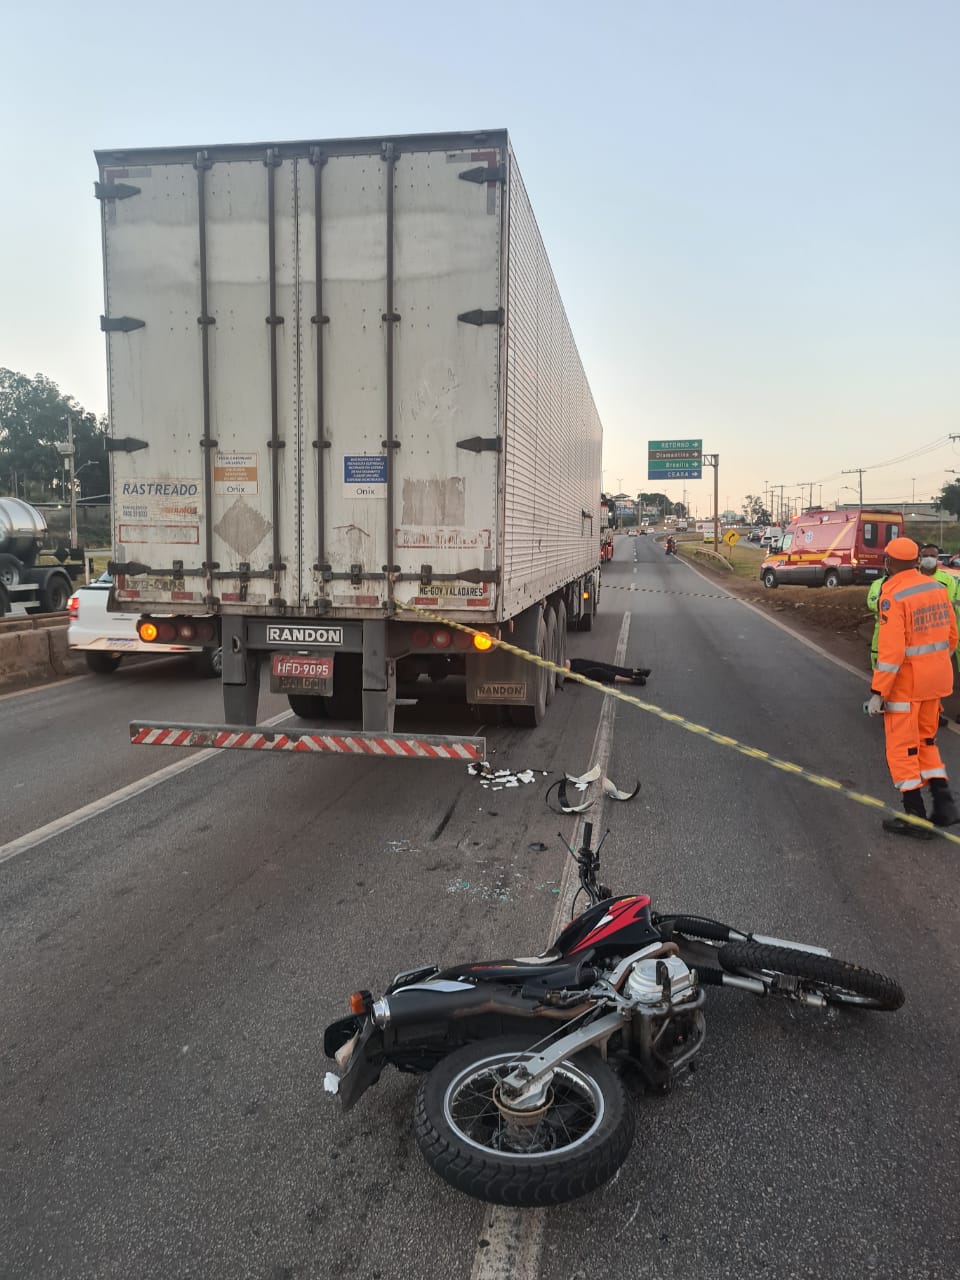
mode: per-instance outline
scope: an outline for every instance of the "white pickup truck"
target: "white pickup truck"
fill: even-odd
[[[111,674],[117,669],[124,657],[131,654],[155,656],[159,653],[189,653],[195,655],[197,674],[207,677],[220,677],[221,648],[203,647],[197,644],[162,642],[159,638],[150,644],[141,640],[137,630],[136,616],[110,609],[110,596],[113,580],[109,574],[104,574],[94,582],[79,589],[68,601],[69,624],[68,629],[68,649],[75,651],[84,651],[86,663],[91,671],[99,675]]]

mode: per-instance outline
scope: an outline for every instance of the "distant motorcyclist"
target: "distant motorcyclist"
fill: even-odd
[[[666,554],[676,554],[676,538],[672,535],[667,537],[666,542]]]

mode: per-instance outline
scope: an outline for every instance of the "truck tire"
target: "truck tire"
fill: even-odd
[[[0,584],[9,590],[20,585],[22,574],[20,562],[14,556],[7,554],[0,554]]]
[[[219,679],[222,673],[222,648],[218,647],[205,649],[195,655],[195,671],[200,678],[210,679],[214,678]]]
[[[537,666],[532,669],[536,683],[535,701],[533,705],[515,706],[511,707],[511,717],[515,726],[526,728],[534,728],[541,723],[546,711],[547,694],[546,689],[548,672],[545,668]],[[541,657],[546,656],[546,622],[541,615],[538,626],[536,654]]]
[[[292,712],[300,718],[310,720],[318,720],[327,718],[329,697],[321,695],[291,693],[287,695],[289,705]]]
[[[548,660],[556,665],[559,661],[558,641],[559,637],[557,616],[552,606],[547,606],[545,612],[546,632],[545,655]],[[554,699],[556,689],[556,673],[548,670],[547,675],[545,700],[548,707]]]
[[[57,613],[65,610],[71,594],[71,584],[59,573],[49,576],[43,587],[40,595],[41,611],[48,613]]]
[[[560,599],[556,605],[557,627],[557,648],[558,652],[557,663],[561,670],[565,668],[567,657],[567,639],[568,631],[566,603]],[[555,685],[558,690],[564,688],[565,676],[560,672],[556,672]]]
[[[85,660],[89,670],[93,673],[99,675],[109,675],[116,671],[122,660],[120,655],[100,650],[94,650],[85,652]]]

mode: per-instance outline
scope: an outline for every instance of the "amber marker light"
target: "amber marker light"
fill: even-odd
[[[152,622],[148,621],[140,624],[139,629],[140,638],[146,642],[151,642],[156,640],[158,633],[157,625]]]
[[[493,646],[493,640],[487,633],[478,633],[473,636],[473,644],[476,650],[483,652],[489,651]]]

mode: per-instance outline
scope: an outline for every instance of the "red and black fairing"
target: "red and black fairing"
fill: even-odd
[[[651,898],[646,895],[634,895],[607,899],[589,908],[570,922],[557,938],[549,951],[574,963],[590,951],[596,963],[615,955],[624,956],[659,941],[661,936],[651,920]]]

